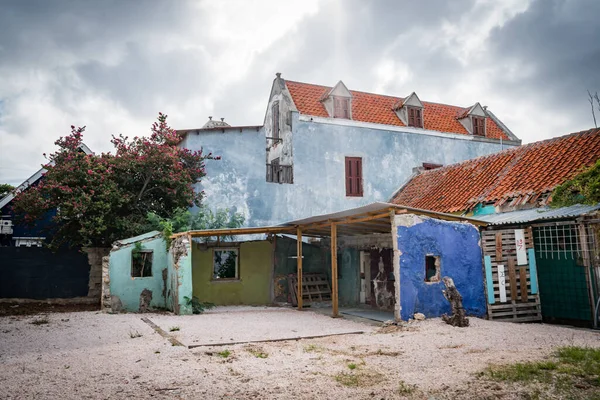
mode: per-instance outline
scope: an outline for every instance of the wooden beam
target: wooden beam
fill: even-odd
[[[302,231],[300,227],[297,228],[297,288],[297,298],[298,310],[303,310],[302,275],[302,266],[303,268],[302,261],[303,261],[302,256]]]
[[[338,309],[338,276],[337,253],[337,227],[335,223],[331,223],[331,259],[332,287],[332,305],[333,309],[332,316],[334,318],[339,316]]]
[[[177,233],[171,236],[172,239],[181,236],[189,235],[193,237],[227,236],[236,235],[256,234],[265,233],[282,233],[295,234],[295,228],[290,226],[291,227],[259,227],[245,228],[223,229],[219,229],[196,231],[192,231]]]

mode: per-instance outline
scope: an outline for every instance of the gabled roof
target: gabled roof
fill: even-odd
[[[7,195],[0,199],[0,210],[14,199],[16,193],[24,190],[28,187],[32,185],[40,179],[47,170],[42,167],[26,180],[22,183],[13,191],[7,194]],[[78,146],[84,153],[89,155],[93,153],[89,147],[83,143]],[[54,165],[53,160],[48,164]]]
[[[548,201],[539,198],[548,194],[557,186],[594,165],[600,157],[600,129],[592,129],[552,139],[537,142],[440,168],[422,172],[414,177],[399,190],[391,202],[396,204],[441,212],[460,212],[469,210],[480,203],[499,206],[508,202],[512,205],[519,205],[539,201],[543,204]]]
[[[403,103],[404,98],[355,91],[349,90],[352,95],[352,119],[361,122],[399,126],[406,126],[394,112],[394,106]],[[424,109],[424,129],[442,132],[470,135],[463,125],[458,121],[457,116],[465,111],[465,107],[448,105],[423,101]],[[297,109],[301,114],[320,117],[330,117],[321,101],[324,94],[329,93],[330,87],[285,80],[287,88]],[[486,137],[495,139],[512,140],[516,139],[513,135],[506,132],[496,123],[495,118],[488,118],[486,129]]]

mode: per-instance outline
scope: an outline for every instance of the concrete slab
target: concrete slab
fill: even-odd
[[[252,342],[292,340],[332,335],[362,333],[371,332],[374,328],[367,324],[346,320],[342,318],[333,318],[310,311],[300,311],[284,308],[239,306],[241,307],[219,307],[199,315],[176,316],[172,315],[151,315],[150,320],[188,347],[209,346]]]
[[[366,309],[359,308],[355,309],[344,309],[340,311],[341,314],[350,315],[371,320],[383,322],[390,320],[394,320],[394,316],[393,312],[377,310],[373,309]]]

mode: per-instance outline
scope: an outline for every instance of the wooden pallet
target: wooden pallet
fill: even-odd
[[[304,273],[302,277],[302,294],[303,304],[307,304],[319,302],[326,302],[331,301],[331,289],[326,275],[322,273]],[[291,301],[294,306],[298,306],[298,301],[297,284],[298,282],[296,274],[290,274],[288,277],[288,282]]]
[[[516,322],[542,321],[539,293],[531,293],[531,278],[529,265],[516,266],[516,247],[514,229],[503,229],[501,230],[490,230],[482,232],[482,246],[484,255],[490,257],[492,274],[494,304],[488,304],[488,319],[493,320]],[[504,265],[506,277],[505,284],[506,302],[501,302],[498,275],[498,264]],[[533,233],[530,226],[524,232],[525,246],[529,249],[533,248]]]

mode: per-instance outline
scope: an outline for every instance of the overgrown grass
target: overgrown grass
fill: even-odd
[[[585,398],[600,398],[600,349],[570,346],[558,348],[549,360],[522,363],[503,366],[492,366],[481,374],[481,378],[490,380],[517,383],[529,387],[537,386],[537,390],[540,384],[549,392],[559,393],[562,397]]]
[[[344,372],[338,374],[333,377],[339,383],[345,386],[350,387],[365,387],[374,386],[380,383],[385,379],[383,375],[376,372],[356,369],[348,373]]]
[[[180,327],[178,326],[172,326],[174,327],[170,327],[169,330],[171,332],[180,331]]]

